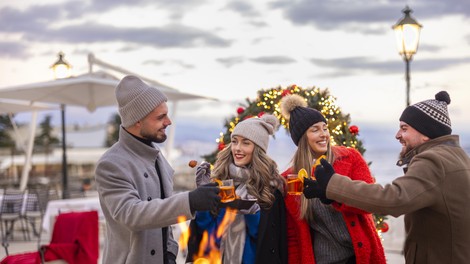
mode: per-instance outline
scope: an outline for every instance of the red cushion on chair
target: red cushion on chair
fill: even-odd
[[[54,228],[50,244],[46,246],[45,255],[45,260],[47,261],[59,259],[63,259],[70,264],[75,264],[88,263],[92,264],[98,262],[99,254],[99,236],[98,211],[89,211],[87,212],[75,212],[65,213],[58,215]]]
[[[52,237],[50,244],[42,247],[45,251],[44,256],[45,261],[49,261],[61,259],[71,264],[97,264],[99,256],[99,236],[98,211],[89,211],[87,212],[77,212],[63,213],[58,215],[54,227]],[[41,258],[39,252],[28,252],[8,256],[3,259],[0,264],[41,264]]]
[[[40,260],[39,252],[26,252],[28,253],[23,253],[7,256],[0,262],[0,264],[36,264],[38,259]]]

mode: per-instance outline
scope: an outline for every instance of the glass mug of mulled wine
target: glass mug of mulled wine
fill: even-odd
[[[233,179],[225,179],[227,180],[222,180],[219,182],[219,186],[220,190],[219,194],[221,197],[221,202],[224,203],[230,202],[235,200],[236,198],[235,189],[233,181]]]
[[[301,195],[303,191],[303,184],[302,180],[298,177],[298,174],[288,174],[287,177],[287,193],[293,195]]]

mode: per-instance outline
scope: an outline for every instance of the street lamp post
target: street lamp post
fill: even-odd
[[[422,25],[420,24],[413,18],[409,14],[413,12],[407,5],[402,11],[406,15],[402,18],[392,27],[395,32],[396,36],[397,46],[399,53],[403,58],[405,62],[406,66],[406,73],[405,77],[406,81],[406,105],[409,106],[410,104],[410,82],[409,65],[411,60],[413,56],[417,51],[419,43],[420,32]]]
[[[66,144],[65,118],[65,105],[61,103],[61,108],[62,136],[62,198],[65,199],[69,198],[68,185],[67,165]],[[71,76],[71,65],[64,60],[64,56],[65,56],[63,52],[58,52],[58,60],[50,67],[53,71],[55,79],[60,79],[67,78]]]
[[[58,58],[56,62],[49,67],[53,70],[54,78],[56,79],[60,79],[67,78],[71,76],[71,71],[72,67],[68,62],[64,60],[65,55],[63,52],[59,52],[57,56],[58,56]]]

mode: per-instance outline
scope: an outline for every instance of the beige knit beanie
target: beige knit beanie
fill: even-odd
[[[122,127],[128,127],[133,125],[146,116],[163,102],[167,102],[167,97],[159,90],[146,84],[136,76],[128,75],[123,78],[116,87],[115,92],[119,108],[119,113],[121,117]]]
[[[274,116],[269,114],[265,114],[259,118],[252,118],[246,119],[237,124],[232,132],[231,137],[236,136],[240,136],[246,138],[250,140],[260,147],[266,152],[268,147],[269,139],[269,135],[273,135],[277,130],[279,126],[279,120]]]

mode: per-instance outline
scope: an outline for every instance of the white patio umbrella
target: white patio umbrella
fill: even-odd
[[[93,112],[98,107],[117,105],[114,92],[115,88],[119,82],[117,78],[104,72],[94,72],[73,77],[62,79],[3,88],[0,91],[0,98],[5,98],[23,100],[34,102],[53,103],[64,105],[81,106],[86,107],[88,111]],[[202,99],[210,99],[207,97],[185,93],[179,91],[173,88],[157,83],[149,83],[149,85],[159,89],[166,94],[170,101]]]
[[[66,147],[65,118],[65,105],[86,107],[88,111],[93,112],[98,107],[117,105],[115,97],[115,88],[119,82],[119,79],[105,72],[92,72],[73,77],[10,87],[0,88],[0,98],[5,98],[23,100],[27,100],[32,102],[55,103],[61,105],[62,127],[62,139],[63,159],[62,170],[63,198],[68,198],[68,192],[67,162]],[[166,94],[169,100],[174,102],[174,110],[176,110],[176,102],[180,100],[211,99],[211,98],[181,92],[175,89],[155,81],[148,84],[159,89]],[[172,145],[174,126],[169,134],[169,145]]]
[[[27,101],[22,100],[18,100],[0,99],[0,114],[14,114],[24,112],[30,112],[46,110],[50,110],[55,108],[57,108],[52,105],[40,103],[34,103]]]
[[[29,137],[27,141],[27,145],[20,144],[23,149],[25,153],[25,160],[21,177],[20,184],[20,190],[25,190],[28,181],[29,173],[31,166],[31,160],[36,128],[37,112],[39,111],[50,110],[56,108],[55,106],[45,104],[37,103],[33,103],[25,101],[15,100],[10,100],[2,99],[0,102],[0,114],[8,114],[16,136],[20,142],[24,142],[20,137],[16,123],[13,118],[13,114],[24,112],[32,112],[29,132]]]

